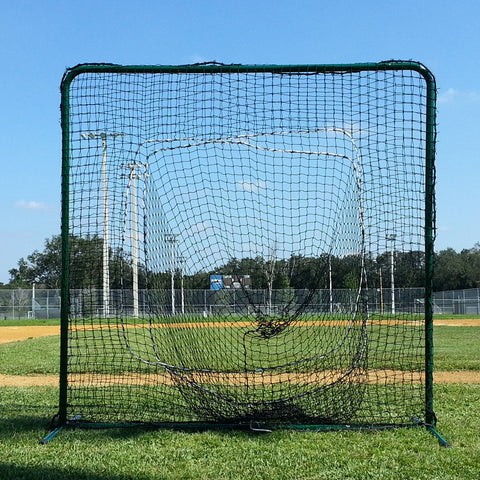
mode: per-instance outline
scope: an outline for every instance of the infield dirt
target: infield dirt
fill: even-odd
[[[60,335],[60,326],[6,326],[4,327],[0,326],[0,343],[7,343],[17,341],[21,341],[29,339],[47,336]],[[478,319],[464,319],[434,320],[434,326],[480,326],[480,318]],[[198,324],[191,324],[190,326],[194,327]],[[215,326],[221,326],[218,322]],[[199,323],[198,326],[202,326]],[[238,326],[244,326],[243,324]],[[99,325],[98,328],[102,328]],[[175,324],[170,324],[171,326]],[[210,324],[211,326],[215,324]]]
[[[60,326],[6,326],[0,328],[0,343],[7,343],[48,336],[60,335]],[[59,382],[58,376],[54,375],[31,375],[27,376],[13,375],[6,375],[0,374],[0,386],[16,387],[37,386],[57,386]],[[473,384],[480,383],[480,372],[476,371],[456,371],[454,372],[434,372],[434,379],[435,383],[454,383]],[[480,319],[454,319],[450,320],[442,320],[434,321],[434,326],[480,326]]]

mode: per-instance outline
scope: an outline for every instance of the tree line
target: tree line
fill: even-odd
[[[305,288],[329,288],[330,282],[333,288],[356,288],[359,280],[360,260],[356,255],[337,257],[324,254],[314,258],[294,254],[288,259],[269,260],[261,257],[237,259],[233,258],[213,271],[185,275],[178,269],[174,273],[177,283],[181,276],[185,288],[196,289],[210,289],[210,274],[239,275],[250,275],[252,288],[266,289]],[[43,252],[35,251],[26,258],[19,258],[16,267],[9,270],[10,278],[8,284],[0,284],[0,288],[30,288],[33,283],[48,288],[59,289],[61,284],[61,237],[57,235],[46,240]],[[480,242],[472,248],[458,252],[451,248],[436,252],[434,259],[434,291],[480,288]],[[102,265],[103,241],[99,236],[86,238],[75,237],[70,240],[71,257],[70,270],[70,279],[75,288],[102,288]],[[394,276],[395,288],[408,288],[421,287],[423,283],[425,264],[424,252],[417,251],[401,252],[397,250],[394,254]],[[369,285],[376,288],[391,288],[391,252],[385,252],[375,257],[366,255],[364,266]],[[132,262],[122,251],[109,249],[109,279],[111,288],[132,288]],[[171,272],[151,272],[143,265],[138,265],[138,288],[143,288],[148,284],[160,288],[171,288]]]

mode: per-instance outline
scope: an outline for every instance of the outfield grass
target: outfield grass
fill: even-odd
[[[59,326],[61,323],[60,319],[30,319],[16,320],[9,319],[5,320],[0,320],[0,326]],[[227,317],[218,316],[210,317],[206,319],[202,316],[196,315],[187,315],[182,318],[195,319],[199,321],[220,322],[227,320],[231,322],[236,320],[241,321],[245,320],[245,316],[239,315],[236,317],[231,315]],[[441,314],[435,314],[434,320],[438,321],[456,319],[454,320],[471,319],[479,319],[480,315],[467,314],[463,315]],[[376,313],[369,316],[370,320],[391,320],[393,316],[389,313],[383,314]],[[396,315],[396,318],[401,318],[403,320],[421,320],[423,316],[416,314],[402,314]],[[89,324],[96,324],[100,325],[105,323],[105,319],[101,318],[88,319]],[[173,323],[179,321],[176,317],[165,316],[162,320],[163,323]],[[334,314],[328,314],[329,319],[345,318],[345,314]],[[127,324],[134,324],[138,323],[138,319],[131,318],[122,319]],[[325,320],[325,318],[320,316],[319,319]]]
[[[4,344],[0,344],[0,374],[18,375],[41,374],[59,374],[59,336],[51,336]],[[480,357],[479,353],[480,337],[480,327],[457,327],[437,326],[434,330],[434,357],[435,369],[439,371],[448,371],[469,370],[480,371]],[[206,347],[205,352],[210,352]]]
[[[5,326],[60,326],[61,322],[60,319],[37,319],[13,320],[0,320],[0,327]]]

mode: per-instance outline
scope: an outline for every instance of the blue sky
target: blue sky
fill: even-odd
[[[60,102],[59,85],[65,69],[84,62],[103,62],[125,64],[182,64],[213,60],[228,63],[261,64],[338,63],[371,62],[393,59],[416,60],[425,64],[436,76],[438,92],[437,201],[437,250],[451,247],[458,251],[480,242],[480,225],[478,221],[480,170],[480,150],[475,143],[480,135],[480,31],[477,20],[480,16],[480,2],[473,0],[456,1],[428,0],[377,1],[371,0],[254,0],[138,0],[134,2],[121,0],[53,0],[4,2],[0,3],[0,57],[2,68],[0,83],[0,159],[1,165],[0,282],[9,282],[8,270],[16,266],[20,257],[26,257],[35,250],[43,250],[45,239],[60,232],[60,165],[61,161]]]

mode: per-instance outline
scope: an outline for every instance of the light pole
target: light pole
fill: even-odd
[[[333,292],[332,273],[332,268],[331,255],[329,254],[329,302],[329,309],[330,313],[333,313]]]
[[[179,257],[181,272],[180,270],[181,276],[181,313],[184,314],[185,312],[185,308],[184,287],[184,267],[185,257],[181,256]]]
[[[32,318],[35,319],[35,308],[36,304],[35,293],[35,283],[32,283]]]
[[[175,263],[175,243],[176,245],[178,234],[165,234],[165,241],[171,244],[171,305],[172,315],[175,315],[175,290],[174,285]]]
[[[132,188],[132,281],[133,303],[133,315],[136,319],[139,314],[138,289],[138,261],[137,218],[136,179],[147,178],[148,174],[146,173],[147,165],[142,163],[133,162],[122,166],[122,168],[130,169],[130,173],[128,174],[129,184]],[[136,173],[136,168],[143,168],[144,172],[140,174]],[[127,206],[128,204],[128,188],[127,190]]]
[[[386,240],[392,242],[391,251],[391,266],[391,297],[392,301],[391,306],[391,312],[393,316],[395,313],[395,293],[394,270],[394,257],[395,245],[396,235],[394,234],[390,234],[386,236]]]
[[[382,272],[382,268],[380,268],[379,271],[380,290],[380,297],[381,313],[383,316],[384,311],[383,292],[383,283]]]
[[[125,137],[124,133],[89,132],[81,134],[82,138],[87,140],[100,138],[102,141],[102,148],[103,152],[102,159],[102,174],[103,196],[103,242],[102,265],[103,314],[105,318],[109,316],[110,277],[109,274],[109,249],[108,226],[108,192],[107,169],[107,137],[115,138],[120,136]]]

